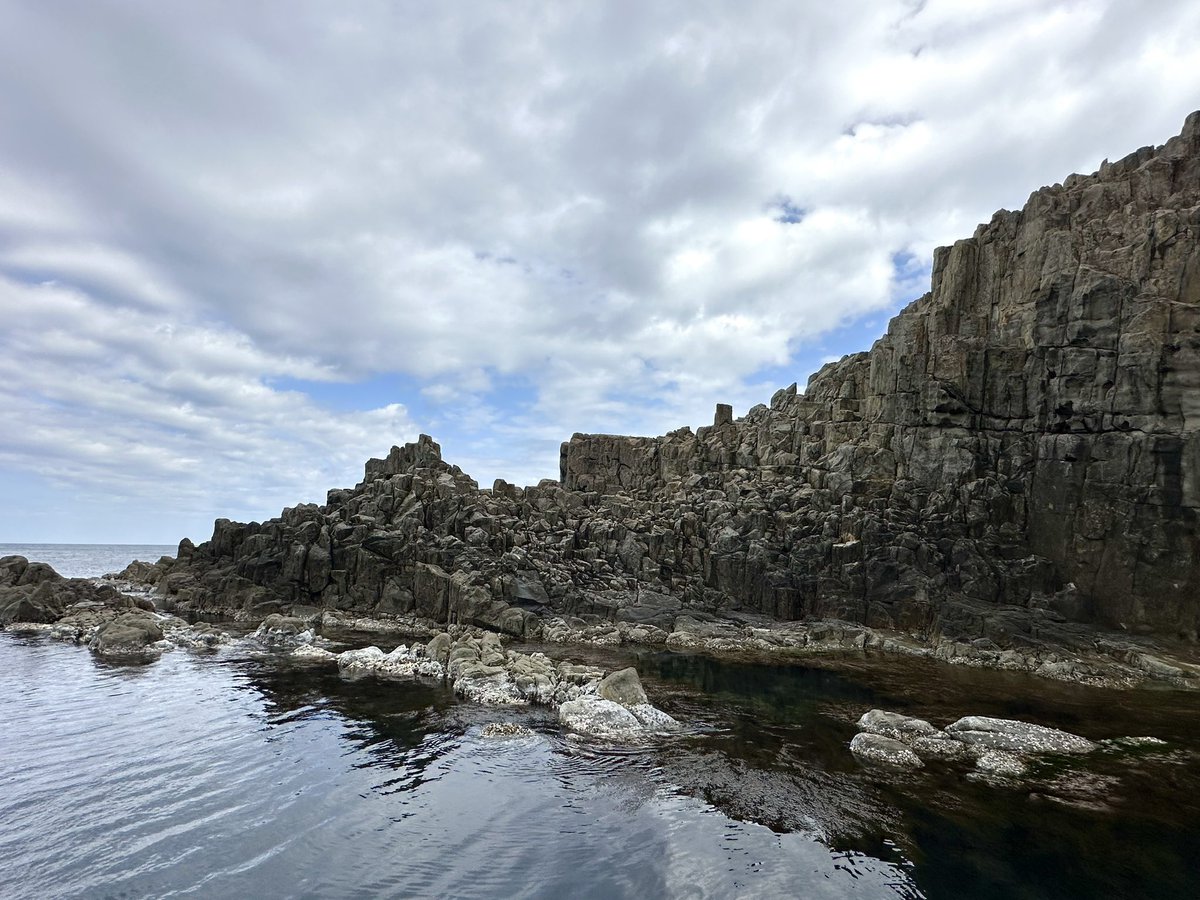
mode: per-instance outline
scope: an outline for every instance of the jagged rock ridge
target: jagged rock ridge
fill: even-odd
[[[1178,138],[1033,194],[1021,212],[999,212],[970,238],[935,253],[931,291],[900,313],[872,349],[824,367],[801,394],[794,384],[738,420],[720,406],[713,426],[650,438],[576,434],[562,447],[561,480],[523,489],[498,481],[489,492],[444,460],[428,436],[367,464],[363,483],[261,524],[217,521],[212,539],[196,547],[185,540],[176,563],[157,568],[161,591],[183,607],[259,613],[310,606],[452,618],[534,638],[548,612],[660,628],[722,612],[751,612],[782,619],[837,618],[918,635],[988,638],[1005,646],[1037,639],[1064,622],[1085,622],[1196,641],[1200,605],[1200,113],[1193,113]]]

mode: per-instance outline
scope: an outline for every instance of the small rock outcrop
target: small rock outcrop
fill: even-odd
[[[869,762],[897,768],[912,769],[921,768],[923,764],[920,758],[902,741],[872,733],[862,732],[854,736],[850,744],[851,751],[858,757]]]
[[[70,607],[80,603],[91,603],[101,606],[120,606],[133,607],[137,604],[133,599],[122,596],[115,587],[87,579],[65,578],[45,563],[31,562],[20,556],[0,557],[0,628],[14,623],[47,624],[59,621]]]
[[[89,649],[101,656],[157,656],[166,646],[161,622],[155,614],[139,610],[134,610],[119,615],[99,627],[89,643]]]
[[[860,730],[849,743],[850,750],[858,758],[868,763],[906,769],[918,769],[929,763],[973,762],[977,774],[995,779],[1019,778],[1028,771],[1033,760],[1040,757],[1088,754],[1100,749],[1101,745],[1075,734],[1049,727],[1015,720],[980,716],[963,717],[940,730],[928,721],[880,709],[872,709],[863,714],[856,725]],[[1108,743],[1114,749],[1163,744],[1155,738],[1129,738]]]
[[[1024,754],[1070,754],[1089,753],[1096,749],[1096,744],[1082,737],[1060,730],[1039,725],[1010,720],[979,716],[969,716],[960,719],[945,728],[946,734],[953,739],[972,746],[995,750]]]

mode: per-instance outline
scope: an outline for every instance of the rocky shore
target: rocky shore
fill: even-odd
[[[308,618],[271,613],[251,631],[248,623],[193,622],[157,609],[150,593],[125,579],[153,580],[154,572],[171,568],[169,559],[154,565],[136,563],[120,575],[100,579],[64,579],[46,565],[10,556],[0,560],[0,625],[14,632],[46,632],[51,638],[84,644],[99,657],[122,662],[147,662],[175,650],[212,651],[230,643],[288,664],[336,667],[344,678],[441,680],[466,702],[497,707],[539,706],[552,708],[566,733],[607,742],[638,742],[690,731],[686,725],[652,703],[634,667],[612,671],[506,646],[513,638],[466,623],[444,625],[415,616],[363,618],[334,611],[317,611]],[[1104,752],[1128,755],[1157,751],[1166,744],[1154,737],[1130,737],[1098,742],[1046,725],[982,716],[963,716],[941,728],[924,719],[876,708],[862,714],[848,749],[863,765],[888,770],[919,770],[928,766],[961,770],[967,777],[1044,793],[1052,800],[1066,793],[1076,802],[1091,802],[1086,765],[1064,772],[1056,760]],[[740,625],[680,617],[671,633],[646,625],[620,627],[547,619],[542,634],[547,643],[606,646],[636,643],[729,656],[751,654],[776,661],[804,653],[929,653],[921,648],[842,623]],[[1111,659],[1106,666],[1089,669],[1096,684],[1134,684],[1133,675],[1156,677],[1143,669],[1126,669]],[[500,722],[489,726],[488,737],[509,738],[527,734],[527,727]],[[376,644],[341,649],[347,635],[377,634]],[[1196,687],[1200,682],[1192,674],[1168,676],[1178,686]],[[1063,678],[1062,658],[1057,669],[1039,673]],[[1085,679],[1080,668],[1072,680]]]
[[[324,617],[314,620],[271,614],[243,640],[297,662],[336,665],[347,677],[442,678],[452,685],[455,694],[471,702],[496,706],[539,704],[557,708],[562,725],[575,732],[605,739],[630,740],[681,727],[672,717],[651,704],[633,667],[609,673],[595,667],[564,662],[554,663],[542,653],[527,654],[505,648],[498,633],[467,626],[452,626],[453,634],[417,620],[367,621],[330,617],[329,627],[406,633],[436,632],[427,643],[398,644],[388,653],[373,645],[335,653],[326,648],[332,643],[320,635]],[[173,649],[210,650],[234,640],[230,633],[211,623],[191,623],[177,616],[157,611],[154,602],[125,581],[126,593],[102,579],[65,579],[47,565],[14,556],[0,559],[0,627],[19,633],[44,632],[53,638],[87,645],[97,656],[126,661],[152,660]],[[144,566],[134,564],[132,572],[144,571]]]
[[[442,458],[439,446],[427,436],[367,462],[362,482],[264,522],[217,521],[210,541],[182,541],[176,557],[137,565],[122,575],[152,590],[159,606],[182,615],[260,621],[273,613],[311,619],[323,613],[375,620],[417,618],[440,626],[467,625],[529,641],[652,644],[725,652],[792,653],[833,649],[902,652],[1065,679],[1121,684],[1150,679],[1186,687],[1196,684],[1200,599],[1200,118],[1197,112],[1174,139],[1033,193],[1022,211],[1001,211],[972,236],[934,254],[931,291],[900,313],[872,349],[825,366],[801,392],[793,384],[739,418],[719,405],[712,425],[651,438],[577,434],[562,446],[559,480],[522,488],[498,481],[488,490]]]
[[[1178,137],[1033,193],[1022,211],[1001,211],[969,238],[935,252],[931,290],[900,313],[872,349],[825,366],[801,392],[793,384],[739,418],[719,405],[712,425],[651,438],[577,434],[561,446],[560,478],[522,488],[500,481],[483,490],[426,436],[367,463],[362,482],[262,523],[217,520],[210,541],[181,541],[176,557],[134,564],[108,585],[60,577],[35,563],[0,561],[0,624],[26,622],[89,635],[99,650],[171,641],[171,628],[144,603],[184,620],[373,622],[433,634],[467,627],[530,642],[657,645],[710,652],[788,655],[830,651],[901,653],[1099,684],[1158,682],[1189,688],[1200,684],[1200,115],[1194,113]],[[122,609],[120,620],[97,625],[97,608]],[[129,600],[116,583],[146,594]]]

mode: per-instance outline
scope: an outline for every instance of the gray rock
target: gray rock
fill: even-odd
[[[633,737],[642,733],[644,729],[642,723],[631,710],[616,702],[599,698],[582,698],[562,703],[559,708],[559,719],[561,723],[575,731],[596,737],[621,739]]]
[[[897,740],[879,735],[864,732],[855,735],[850,744],[850,750],[857,758],[872,763],[903,769],[916,769],[924,767],[922,761],[907,745]]]
[[[121,614],[105,624],[99,627],[89,644],[89,649],[102,656],[137,656],[160,653],[163,649],[159,644],[165,640],[158,618],[152,614],[139,610]]]
[[[448,633],[442,632],[431,639],[426,646],[426,655],[430,658],[435,660],[442,661],[447,659],[452,642],[452,638]]]
[[[1027,772],[1028,768],[1026,763],[1019,755],[1001,750],[990,749],[981,751],[976,757],[975,766],[977,771],[987,775],[1002,778],[1019,778]]]
[[[911,743],[918,738],[939,735],[938,729],[925,720],[879,709],[871,709],[858,720],[857,727],[863,732],[880,735],[907,743]]]
[[[667,713],[648,703],[641,703],[628,706],[628,708],[645,728],[655,731],[671,731],[680,727],[680,723]]]
[[[613,672],[606,677],[599,683],[599,693],[602,698],[630,707],[644,704],[648,704],[648,698],[642,686],[636,669],[631,667]]]
[[[914,753],[923,760],[928,761],[934,760],[949,761],[963,759],[970,755],[970,749],[967,744],[944,736],[924,736],[913,739],[909,745]]]
[[[260,625],[252,636],[261,643],[271,646],[293,648],[302,644],[310,643],[315,639],[315,634],[308,622],[301,618],[284,616],[280,614],[270,614]]]
[[[1028,754],[1057,753],[1062,754],[1078,754],[1092,752],[1097,745],[1086,738],[1053,728],[1012,720],[978,716],[968,716],[960,719],[946,728],[946,736],[974,747]]]

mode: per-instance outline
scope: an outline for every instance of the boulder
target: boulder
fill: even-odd
[[[624,706],[631,706],[648,704],[648,698],[642,686],[636,668],[629,667],[612,673],[601,680],[599,686],[599,695],[606,700],[618,703]]]
[[[595,737],[626,739],[643,733],[643,724],[631,710],[616,702],[600,698],[582,698],[562,703],[559,708],[559,721],[572,730]]]
[[[273,613],[263,621],[253,635],[254,639],[266,645],[276,647],[295,647],[302,644],[311,643],[315,638],[315,633],[309,623],[304,619]]]
[[[863,732],[890,738],[906,743],[911,743],[920,737],[931,737],[939,734],[939,730],[925,720],[879,709],[871,709],[858,720],[857,727]]]
[[[164,637],[159,619],[155,615],[138,610],[120,614],[110,621],[100,626],[89,643],[89,649],[101,656],[141,656],[162,653]]]
[[[855,735],[850,744],[850,750],[858,759],[871,763],[902,769],[921,769],[923,764],[920,758],[905,744],[897,740],[879,735],[864,732]]]
[[[946,727],[946,736],[976,748],[1006,751],[1021,754],[1080,754],[1092,752],[1098,746],[1086,738],[1053,728],[1019,721],[979,716],[966,716]]]

